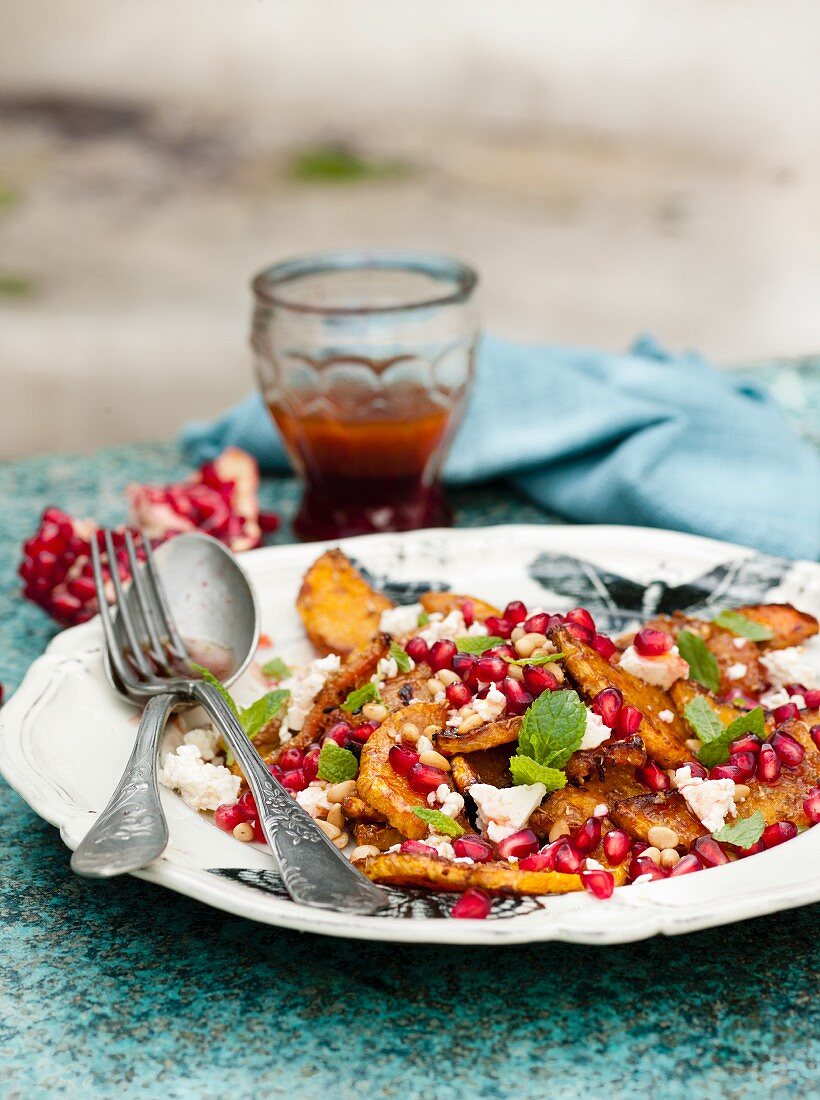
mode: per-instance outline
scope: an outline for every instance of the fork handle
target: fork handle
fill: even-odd
[[[202,681],[192,683],[193,694],[208,711],[236,758],[253,795],[262,825],[284,884],[293,902],[309,906],[365,915],[375,912],[387,903],[386,895],[355,868],[287,791],[270,773],[231,709],[215,686]]]
[[[162,854],[168,842],[168,827],[160,804],[157,777],[157,761],[159,742],[170,711],[184,699],[180,695],[164,693],[150,698],[142,715],[133,751],[120,781],[108,804],[72,855],[71,869],[82,876],[105,878],[139,869]]]

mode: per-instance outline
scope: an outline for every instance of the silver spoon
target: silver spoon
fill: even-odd
[[[261,822],[290,898],[305,905],[368,914],[385,905],[385,895],[348,861],[267,769],[218,688],[179,670],[189,658],[208,667],[228,685],[247,668],[258,643],[258,611],[252,588],[233,554],[220,542],[198,533],[182,535],[162,545],[153,556],[146,543],[148,558],[145,568],[137,565],[132,541],[127,542],[135,581],[126,594],[113,576],[119,612],[115,621],[105,604],[100,613],[106,640],[105,671],[114,689],[132,702],[146,706],[131,759],[112,799],[72,857],[72,868],[79,873],[100,878],[136,869],[162,853],[169,834],[159,802],[156,773],[159,740],[170,710],[184,705],[203,704],[231,748],[254,796]],[[99,574],[99,553],[94,554]]]

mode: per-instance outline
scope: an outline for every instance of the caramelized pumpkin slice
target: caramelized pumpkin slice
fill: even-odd
[[[371,587],[340,549],[331,549],[317,559],[305,574],[296,605],[309,639],[321,654],[334,653],[343,656],[364,645],[378,632],[381,612],[394,606],[388,598]]]
[[[725,726],[729,725],[745,712],[729,704],[719,702],[711,693],[692,680],[677,681],[670,689],[669,693],[675,705],[676,710],[685,718],[685,709],[688,704],[698,697],[704,697],[721,722]],[[695,733],[690,729],[689,737],[696,737]]]
[[[651,628],[664,631],[676,639],[682,630],[686,630],[702,638],[707,647],[716,658],[719,674],[719,694],[724,695],[731,687],[739,688],[747,694],[757,696],[765,687],[768,678],[760,661],[761,648],[757,643],[740,637],[704,619],[691,617],[676,611],[673,615],[660,617],[648,624]],[[731,668],[733,675],[728,676]]]
[[[401,711],[390,715],[370,737],[362,749],[357,787],[359,796],[405,836],[414,839],[421,839],[428,834],[428,826],[412,812],[414,807],[425,807],[428,803],[423,795],[412,790],[406,777],[396,773],[389,761],[389,751],[396,743],[396,738],[404,722],[412,722],[421,729],[432,724],[441,726],[446,717],[446,705],[433,703],[412,704]],[[453,786],[447,777],[448,785]]]
[[[466,602],[472,604],[473,614],[475,621],[484,622],[490,616],[501,617],[501,611],[489,603],[472,596],[455,594],[447,592],[430,591],[423,594],[420,598],[420,603],[428,614],[439,613],[446,617],[450,613],[455,610],[461,610]]]
[[[351,795],[344,798],[341,805],[344,815],[348,820],[373,824],[385,824],[385,817],[357,795]]]
[[[648,842],[648,831],[655,826],[663,826],[673,830],[679,836],[679,845],[688,847],[700,836],[705,835],[707,831],[696,816],[692,813],[682,795],[676,791],[666,791],[659,793],[646,793],[622,800],[610,809],[610,818],[618,828],[623,829],[635,838]],[[741,816],[747,816],[744,810],[740,810]]]
[[[435,747],[441,754],[448,757],[461,753],[471,753],[517,742],[522,718],[515,716],[495,722],[486,723],[464,734],[446,728],[434,738]]]
[[[475,783],[485,783],[498,788],[511,787],[512,779],[509,769],[509,762],[515,746],[510,744],[471,753],[467,755],[459,754],[451,758],[452,774],[456,789],[463,794]]]
[[[353,834],[357,846],[371,845],[378,848],[383,852],[400,843],[405,839],[401,833],[390,825],[360,822],[353,825]]]
[[[565,656],[563,667],[584,699],[590,703],[601,690],[610,687],[619,688],[625,704],[636,706],[644,716],[638,731],[649,755],[665,767],[678,766],[689,756],[684,742],[689,735],[687,727],[676,713],[670,695],[658,688],[639,680],[617,666],[613,665],[563,627],[559,626],[550,631],[550,639]],[[659,716],[664,710],[672,713],[672,721],[664,722]]]
[[[369,878],[380,884],[448,892],[461,892],[471,887],[477,887],[491,894],[505,896],[562,894],[583,889],[578,875],[549,872],[522,871],[508,862],[491,862],[471,865],[455,863],[438,856],[397,852],[373,856],[356,862],[356,866]],[[625,869],[620,879],[625,881]]]
[[[808,613],[800,611],[790,604],[761,604],[742,607],[735,609],[745,616],[770,628],[774,637],[760,645],[764,650],[788,648],[799,645],[817,633],[820,626],[816,617]]]

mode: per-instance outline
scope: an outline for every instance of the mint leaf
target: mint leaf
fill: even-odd
[[[320,754],[317,774],[318,778],[334,784],[357,778],[359,767],[358,762],[353,752],[340,746],[330,738],[323,744]]]
[[[348,713],[356,713],[361,710],[364,705],[370,702],[382,702],[378,687],[375,683],[369,682],[360,688],[350,692],[345,700],[341,705],[341,709]]]
[[[769,640],[774,636],[773,631],[763,624],[748,618],[739,612],[730,610],[723,610],[712,620],[714,624],[723,628],[738,636],[757,642]]]
[[[528,756],[516,755],[510,759],[509,768],[515,785],[527,785],[542,782],[546,787],[548,792],[560,789],[566,785],[567,779],[565,773],[559,769],[543,766]]]
[[[438,810],[424,807],[413,807],[413,813],[430,827],[434,833],[455,838],[464,834],[465,830],[452,818]]]
[[[288,690],[279,689],[268,693],[256,701],[247,708],[242,709],[239,714],[239,719],[247,735],[252,740],[272,720],[279,715],[290,694]]]
[[[765,820],[761,811],[757,810],[750,817],[738,820],[734,823],[725,825],[711,835],[717,840],[735,845],[743,849],[747,849],[753,846],[761,837],[765,828]]]
[[[684,715],[699,739],[705,744],[710,742],[721,736],[724,729],[723,725],[714,709],[703,696],[698,695],[687,704],[684,710]]]
[[[542,667],[550,663],[555,662],[564,658],[567,654],[559,652],[559,653],[527,658],[513,659],[506,657],[504,658],[508,664],[515,665],[521,667],[525,666],[538,667]]]
[[[586,729],[586,710],[575,690],[559,690],[544,693],[531,705],[525,713],[519,734],[518,754],[529,757],[545,767],[563,768],[573,753],[579,748]]]
[[[411,670],[411,659],[405,650],[394,642],[390,644],[389,654],[396,662],[399,672],[406,673]]]
[[[280,681],[291,676],[291,670],[280,657],[275,657],[264,664],[261,670],[263,675],[271,680]]]
[[[701,638],[690,631],[682,630],[678,636],[677,642],[679,653],[689,665],[689,677],[695,680],[711,691],[717,693],[719,686],[719,672],[716,659]]]
[[[203,681],[210,684],[217,689],[234,714],[238,717],[239,713],[238,707],[227,689],[212,672],[203,666],[193,662],[189,662],[190,667],[196,672]]]
[[[729,756],[729,747],[734,740],[749,732],[754,733],[762,737],[765,733],[765,715],[762,707],[758,706],[749,712],[742,714],[723,730],[720,735],[712,739],[702,747],[698,755],[698,759],[704,766],[709,768],[727,761]]]
[[[418,626],[421,627],[425,626],[429,621],[429,614],[426,610],[422,610],[418,617]]]
[[[454,639],[458,652],[480,655],[489,649],[499,645],[504,644],[504,639],[496,636],[467,636]]]

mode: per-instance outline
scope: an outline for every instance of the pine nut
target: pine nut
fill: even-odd
[[[338,849],[344,849],[350,841],[349,833],[343,832],[331,841]]]
[[[403,725],[401,729],[401,736],[403,740],[410,744],[415,744],[421,735],[420,731],[417,725],[408,722]]]
[[[252,841],[254,838],[254,828],[247,822],[240,822],[233,828],[233,835],[236,839],[245,843]]]
[[[700,751],[702,744],[699,739],[693,738],[685,739],[685,744],[688,750],[694,754],[696,754]]]
[[[431,724],[425,727],[422,734],[429,739],[432,740],[441,733],[440,727]]]
[[[425,765],[435,767],[445,771],[451,771],[451,764],[445,757],[435,750],[429,750],[420,754],[419,759],[419,763]]]
[[[334,804],[327,815],[327,822],[334,826],[340,831],[344,828],[345,823],[345,819],[341,804]]]
[[[326,791],[326,797],[327,801],[333,804],[340,804],[345,798],[357,793],[357,785],[355,780],[350,780],[339,783],[329,786]]]
[[[375,721],[380,722],[385,720],[389,713],[387,707],[382,704],[376,703],[367,703],[362,707],[361,714],[366,721]]]
[[[661,853],[657,847],[651,846],[640,852],[640,857],[647,857],[657,864],[659,864]]]
[[[738,784],[735,784],[734,795],[735,800],[744,801],[748,796],[750,792],[750,788],[745,784]]]
[[[565,819],[560,819],[553,824],[549,832],[548,838],[551,843],[557,840],[561,837],[570,835],[571,829],[568,823]]]
[[[528,633],[514,643],[514,647],[519,656],[524,657],[529,657],[537,647],[543,646],[547,639],[545,635],[538,633]]]
[[[523,668],[512,663],[508,665],[507,671],[507,675],[511,678],[519,682],[523,682],[524,678]]]
[[[334,840],[340,836],[342,831],[336,826],[327,821],[317,820],[316,823],[318,827],[322,830],[329,839]]]
[[[350,856],[351,861],[356,861],[380,854],[380,849],[373,845],[361,845],[353,849]]]
[[[458,733],[460,734],[468,732],[484,724],[484,722],[480,715],[474,713],[469,715],[462,721],[458,728]]]
[[[443,669],[436,674],[436,678],[446,687],[452,684],[461,682],[461,678],[458,674],[451,670]]]
[[[675,848],[666,848],[661,851],[659,863],[663,869],[670,869],[678,863],[681,857]]]
[[[440,680],[434,677],[427,680],[426,685],[427,689],[434,698],[438,694],[444,692],[444,686]]]
[[[519,625],[514,628],[511,634],[510,639],[514,645],[517,641],[525,636],[527,632],[523,626]]]
[[[661,850],[666,849],[675,848],[679,845],[680,841],[678,834],[673,830],[667,827],[661,826],[652,826],[647,833],[647,839],[650,844]]]
[[[555,677],[559,684],[565,683],[565,673],[559,663],[555,662],[551,662],[547,667],[551,674]],[[546,651],[544,654],[538,654],[539,656],[543,655],[547,655]],[[535,653],[530,656],[536,656]]]

